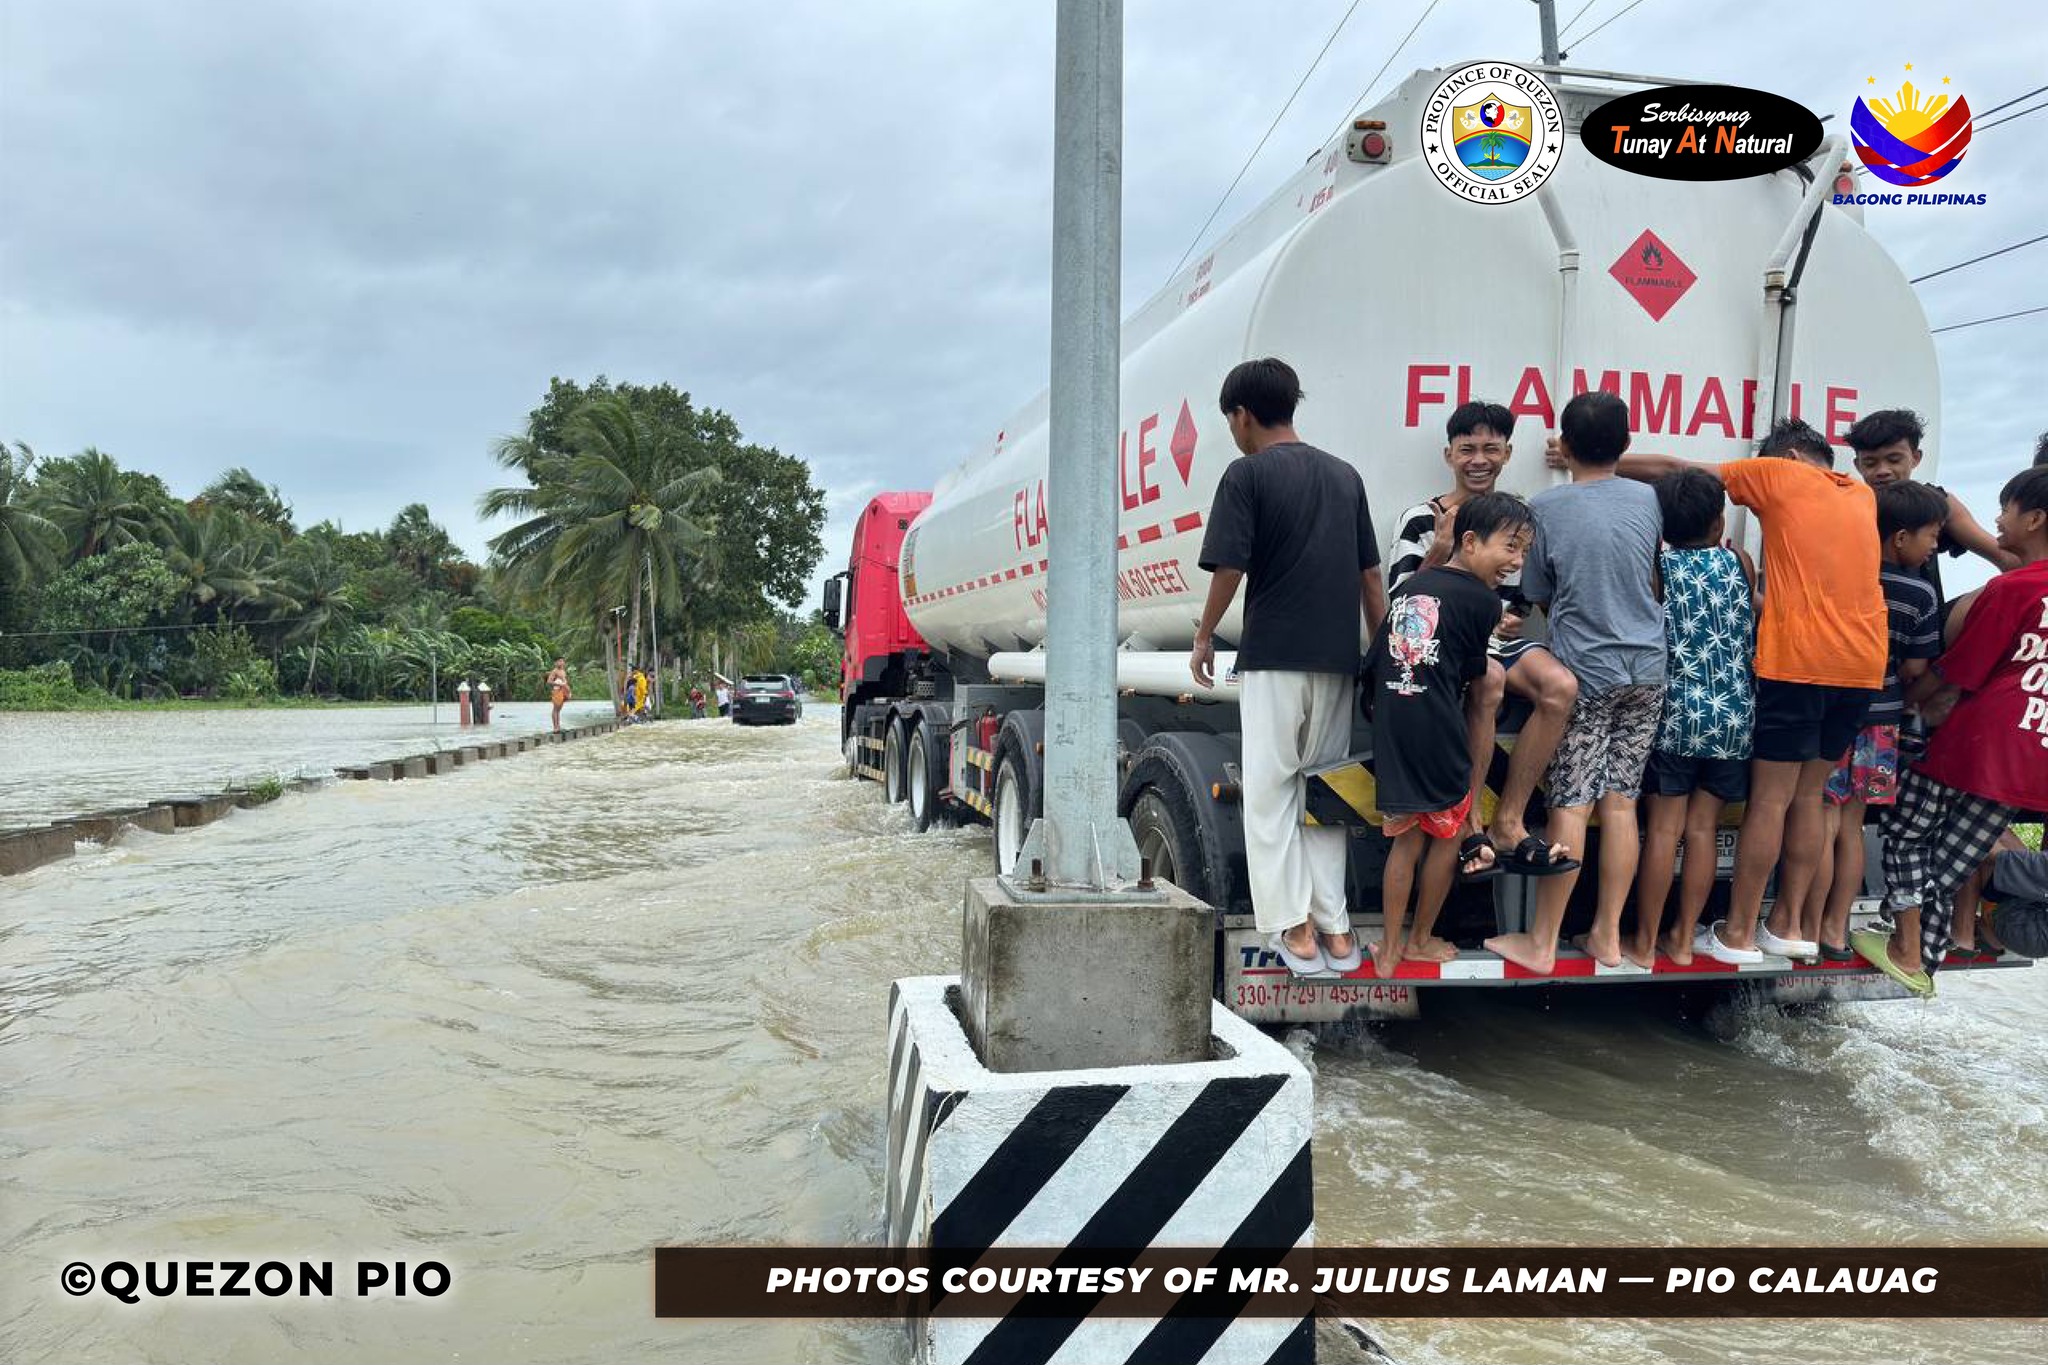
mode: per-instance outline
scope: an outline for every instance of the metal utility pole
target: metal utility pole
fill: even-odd
[[[1057,10],[1048,499],[1054,531],[1049,551],[1044,817],[1027,844],[1026,856],[1042,853],[1046,874],[1054,886],[1103,892],[1136,880],[1139,870],[1135,843],[1117,809],[1116,595],[1114,590],[1117,496],[1115,461],[1119,416],[1123,0],[1060,0]]]
[[[1559,40],[1555,14],[1555,0],[1534,0],[1539,9],[1539,16],[1543,65],[1555,66],[1561,63],[1562,55],[1559,49]]]

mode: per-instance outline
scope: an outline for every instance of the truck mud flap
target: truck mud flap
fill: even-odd
[[[1222,967],[1221,978],[1222,1002],[1237,1015],[1257,1024],[1333,1023],[1358,1018],[1413,1019],[1419,1017],[1419,991],[1404,982],[1331,978],[1325,981],[1298,979],[1267,947],[1268,936],[1254,928],[1226,928],[1221,935]]]

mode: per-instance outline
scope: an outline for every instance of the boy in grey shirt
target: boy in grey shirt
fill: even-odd
[[[1560,445],[1572,474],[1572,483],[1544,491],[1531,500],[1537,531],[1522,577],[1525,597],[1546,607],[1551,652],[1579,678],[1579,696],[1545,781],[1551,819],[1546,835],[1580,860],[1593,808],[1612,837],[1603,839],[1595,923],[1581,945],[1602,967],[1619,968],[1625,959],[1618,925],[1634,882],[1639,852],[1635,806],[1660,717],[1665,681],[1665,630],[1655,566],[1663,528],[1660,507],[1652,489],[1616,477],[1615,466],[1629,443],[1627,406],[1613,394],[1597,391],[1574,396],[1560,416]],[[1489,938],[1486,947],[1535,974],[1554,971],[1557,936],[1577,878],[1577,869],[1544,882],[1530,931]],[[1630,957],[1643,970],[1654,964]]]

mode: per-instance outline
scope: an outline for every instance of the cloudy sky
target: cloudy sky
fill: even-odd
[[[827,561],[843,558],[850,512],[881,487],[927,487],[1044,383],[1047,351],[1052,5],[1021,0],[789,0],[773,5],[685,0],[0,0],[0,436],[58,455],[92,443],[190,493],[234,463],[281,485],[303,521],[379,527],[404,503],[424,500],[473,555],[484,552],[474,501],[496,478],[489,442],[516,429],[554,375],[672,382],[736,416],[747,435],[809,460],[831,501]],[[1125,285],[1132,306],[1163,283],[1351,0],[1129,0],[1127,21]],[[1949,75],[1979,112],[2047,82],[2020,0],[1952,8],[1931,37],[1924,4],[1885,0],[1841,8],[1722,0],[1591,0],[1566,46],[1575,64],[1764,87],[1843,119],[1870,74],[1892,89],[1905,61]],[[1204,240],[1212,239],[1281,182],[1331,132],[1420,17],[1377,91],[1419,67],[1536,54],[1535,7],[1524,0],[1362,0]],[[1989,521],[1996,489],[2048,422],[2043,386],[2048,314],[1943,335],[1946,480]],[[1965,168],[1981,210],[1871,209],[1868,225],[1916,275],[2039,232],[2044,114],[1981,132]],[[1933,326],[2048,304],[2047,242],[1921,286]]]

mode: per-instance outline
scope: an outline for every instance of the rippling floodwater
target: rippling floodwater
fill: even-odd
[[[832,712],[819,706],[794,730],[680,722],[550,749],[423,782],[338,784],[174,836],[143,836],[0,882],[0,1361],[899,1361],[900,1337],[888,1324],[680,1324],[651,1319],[651,1247],[666,1242],[834,1243],[873,1240],[881,1201],[884,1003],[890,978],[957,969],[959,885],[988,862],[981,829],[915,836],[874,786],[840,779]],[[2048,1233],[2047,971],[1945,982],[1940,1000],[1744,1018],[1730,1043],[1628,996],[1556,1002],[1522,991],[1427,1002],[1418,1024],[1316,1042],[1318,1235],[1325,1243],[2034,1243]],[[2038,1361],[2048,1341],[2035,1323],[1386,1321],[1375,1328],[1403,1361]],[[55,1277],[70,1260],[372,1258],[446,1261],[456,1286],[441,1300],[110,1301],[66,1298]],[[93,716],[43,717],[42,799],[86,805],[160,794],[161,775],[137,768],[138,789],[109,792]],[[162,734],[159,758],[234,744],[233,730]],[[172,717],[185,725],[244,722],[270,745],[280,712]],[[0,734],[0,782],[19,783],[11,734]],[[1359,1358],[1341,1333],[1324,1332],[1325,1361]]]
[[[458,727],[455,703],[414,705],[284,709],[117,711],[85,713],[0,713],[0,829],[172,796],[213,791],[270,777],[329,776],[336,767],[459,747],[484,736],[502,739],[549,729],[552,711],[547,704],[511,703],[493,706],[491,726],[473,731]],[[567,704],[564,725],[603,718],[611,708],[602,701]]]

